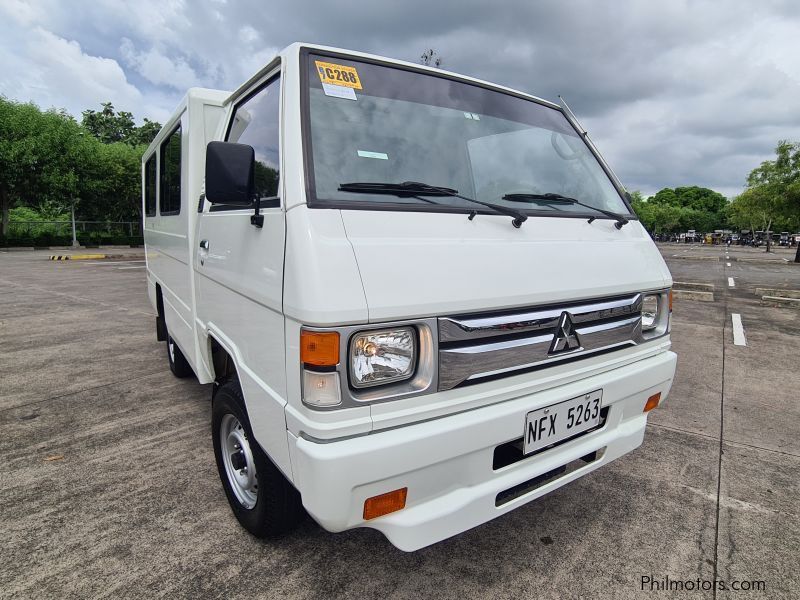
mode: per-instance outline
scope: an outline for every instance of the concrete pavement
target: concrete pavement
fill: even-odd
[[[155,342],[154,316],[146,298],[142,263],[95,264],[50,262],[42,253],[0,253],[0,490],[0,597],[29,598],[144,597],[353,598],[641,598],[652,596],[699,598],[793,598],[800,589],[797,557],[800,546],[800,439],[799,376],[800,325],[796,310],[760,306],[754,287],[800,288],[800,268],[722,260],[703,250],[710,259],[667,258],[677,280],[716,284],[715,302],[676,302],[672,338],[679,357],[678,373],[670,400],[652,413],[644,445],[636,452],[506,516],[417,553],[402,554],[371,529],[330,535],[307,518],[297,532],[273,543],[256,540],[241,529],[230,512],[216,473],[210,439],[210,389],[191,380],[177,380],[169,373],[163,344]],[[691,581],[716,577],[726,580],[765,581],[766,592],[642,591],[642,577]],[[748,346],[732,346],[731,312],[741,313]],[[738,282],[733,290],[726,285],[729,275]]]

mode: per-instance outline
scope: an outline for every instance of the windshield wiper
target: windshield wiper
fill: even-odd
[[[520,228],[523,222],[527,221],[527,216],[521,212],[511,208],[470,198],[462,195],[455,189],[430,185],[418,182],[408,181],[400,183],[364,182],[341,183],[337,189],[343,192],[381,194],[402,197],[417,197],[424,196],[455,197],[487,207],[498,213],[513,217],[512,225],[516,228]],[[474,211],[470,215],[470,221],[475,215]],[[418,198],[424,201],[424,198]]]
[[[557,205],[558,204],[578,205],[601,213],[611,218],[615,219],[615,228],[620,229],[630,221],[621,214],[584,203],[574,198],[553,193],[546,193],[542,194],[532,193],[514,193],[504,195],[502,199],[514,202],[525,202]],[[590,224],[596,217],[592,217],[589,220]]]

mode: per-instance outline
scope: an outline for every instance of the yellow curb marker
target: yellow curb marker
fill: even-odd
[[[73,255],[51,255],[49,259],[54,261],[58,260],[62,261],[67,260],[85,260],[100,259],[104,259],[109,256],[105,254],[75,254]]]

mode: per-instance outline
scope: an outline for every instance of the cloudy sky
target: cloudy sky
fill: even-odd
[[[800,3],[793,0],[665,1],[617,0],[613,2],[512,0],[505,2],[462,0],[351,1],[163,0],[69,0],[0,0],[0,93],[8,98],[34,101],[42,107],[63,107],[75,115],[106,100],[138,117],[163,121],[190,85],[234,89],[283,47],[294,41],[318,42],[413,61],[427,48],[435,48],[443,58],[445,68],[514,87],[552,100],[562,93],[628,188],[650,194],[663,187],[701,184],[730,196],[740,192],[748,171],[770,157],[778,139],[800,140]]]

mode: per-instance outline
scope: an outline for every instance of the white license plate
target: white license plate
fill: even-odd
[[[549,446],[593,428],[599,424],[602,404],[602,389],[566,401],[530,412],[526,414],[525,431],[523,442],[523,453],[528,454],[542,448]]]

